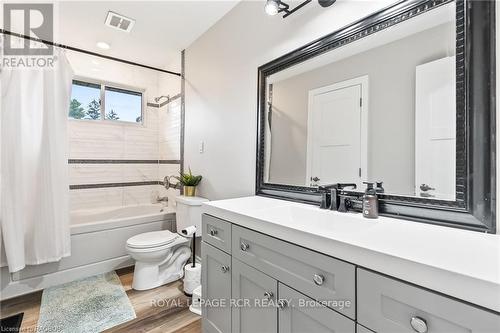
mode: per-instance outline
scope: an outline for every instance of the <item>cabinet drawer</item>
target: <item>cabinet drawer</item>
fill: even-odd
[[[358,269],[357,280],[358,286],[357,301],[358,311],[358,322],[363,325],[377,332],[413,333],[417,332],[440,333],[460,333],[464,332],[475,333],[483,333],[500,332],[500,316],[495,314],[444,296],[363,269]]]
[[[318,253],[262,234],[248,229],[233,225],[232,238],[233,257],[265,273],[316,300],[325,301],[329,307],[342,313],[351,318],[355,318],[355,266]]]
[[[231,252],[231,223],[212,216],[211,215],[203,214],[202,219],[202,240],[230,254]]]
[[[279,296],[280,300],[286,300],[285,305],[279,309],[279,333],[303,333],[307,332],[322,333],[355,333],[355,322],[339,314],[332,310],[317,303],[313,300],[281,283],[279,285]]]

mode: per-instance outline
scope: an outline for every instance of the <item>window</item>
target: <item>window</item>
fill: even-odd
[[[142,120],[142,93],[121,89],[109,87],[105,87],[105,119],[110,120],[119,120],[129,122],[135,122],[140,123]]]
[[[76,119],[92,119],[96,120],[101,119],[101,113],[100,108],[101,102],[100,93],[101,87],[97,84],[90,83],[74,80],[72,87],[72,94],[70,103],[69,118]]]
[[[142,123],[142,93],[137,91],[128,90],[109,86],[102,84],[85,82],[78,80],[74,80],[73,82],[69,113],[69,118],[74,119],[100,120],[111,121],[118,121],[136,123]]]

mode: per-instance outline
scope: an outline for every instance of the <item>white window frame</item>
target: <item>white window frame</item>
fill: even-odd
[[[100,119],[80,119],[70,118],[68,115],[68,120],[75,121],[81,121],[97,123],[115,124],[119,125],[140,126],[144,126],[145,122],[145,114],[144,110],[146,109],[146,89],[110,82],[108,81],[98,80],[86,77],[75,76],[72,80],[72,84],[76,81],[92,84],[99,85],[100,87],[100,111],[101,115]],[[110,120],[105,118],[105,97],[106,87],[111,88],[128,91],[141,94],[141,122],[136,122],[117,120]]]

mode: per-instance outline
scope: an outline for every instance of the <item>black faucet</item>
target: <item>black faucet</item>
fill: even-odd
[[[344,212],[342,213],[348,212],[348,210],[352,208],[352,203],[350,199],[342,195],[340,195],[339,198],[339,202],[340,202],[337,210],[339,211],[337,212]]]
[[[320,209],[328,209],[336,211],[338,210],[340,202],[339,199],[339,195],[342,190],[347,187],[351,187],[356,190],[357,185],[353,183],[337,183],[333,184],[319,186],[318,190],[321,194],[321,198]]]

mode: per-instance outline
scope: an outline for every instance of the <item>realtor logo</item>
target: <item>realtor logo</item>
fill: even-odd
[[[12,3],[10,4],[3,4],[4,16],[3,18],[5,30],[12,32],[19,33],[32,38],[40,39],[49,41],[53,41],[53,4],[40,4]],[[53,47],[42,43],[34,42],[28,39],[23,39],[4,34],[3,56],[48,56],[53,54]]]

